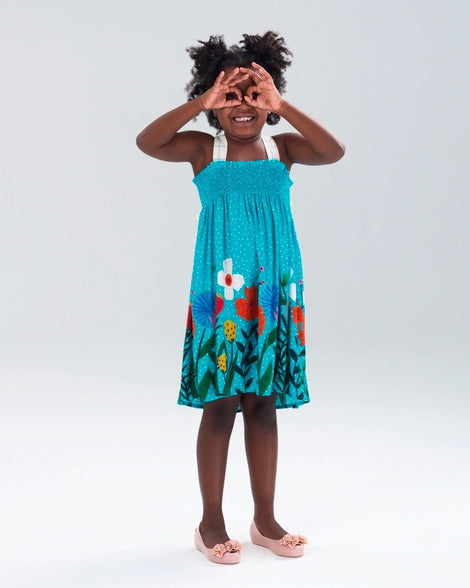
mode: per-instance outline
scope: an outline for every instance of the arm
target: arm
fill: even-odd
[[[284,143],[285,151],[290,163],[298,163],[308,165],[317,165],[330,164],[335,162],[342,158],[345,152],[345,146],[339,141],[324,127],[318,122],[308,116],[286,101],[283,101],[281,107],[275,111],[291,124],[300,134],[294,133],[285,133],[277,136]]]
[[[279,114],[296,129],[299,133],[285,133],[277,135],[276,139],[280,142],[288,167],[295,162],[308,165],[319,165],[333,163],[339,160],[345,154],[345,146],[318,122],[307,115],[282,98],[274,84],[272,78],[266,70],[254,62],[252,67],[256,69],[257,75],[252,72],[249,74],[254,83],[247,91],[244,99],[247,104]],[[245,68],[241,68],[242,71],[251,72]],[[253,92],[256,92],[256,98],[252,97]]]
[[[220,72],[213,86],[196,99],[181,105],[159,117],[142,130],[136,138],[136,143],[139,149],[148,155],[162,160],[175,162],[188,161],[197,167],[197,161],[203,159],[205,149],[212,149],[212,136],[207,133],[196,131],[178,132],[182,127],[201,112],[208,109],[240,105],[242,101],[241,91],[235,86],[239,81],[248,77],[236,68],[227,78],[224,71]],[[228,98],[235,93],[235,99]]]
[[[193,162],[203,143],[205,133],[194,131],[178,132],[183,126],[198,115],[204,109],[200,97],[176,108],[164,114],[155,120],[140,132],[136,138],[137,147],[146,154],[161,160],[174,162],[185,161]]]

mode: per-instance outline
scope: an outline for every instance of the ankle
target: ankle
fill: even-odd
[[[253,518],[256,524],[269,525],[275,523],[276,521],[275,517],[273,512],[268,512],[256,513],[255,511]]]
[[[216,517],[210,516],[210,517],[202,515],[203,517],[200,524],[200,528],[206,530],[212,530],[225,529],[225,522],[223,516]]]

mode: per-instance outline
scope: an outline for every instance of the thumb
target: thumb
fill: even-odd
[[[252,98],[251,96],[245,95],[244,94],[243,99],[249,106],[251,106],[255,107],[257,104],[257,100]]]

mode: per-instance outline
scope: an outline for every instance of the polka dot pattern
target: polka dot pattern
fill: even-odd
[[[302,261],[290,205],[290,189],[293,182],[284,163],[276,159],[247,161],[213,161],[194,178],[202,205],[199,217],[190,292],[188,322],[184,344],[182,378],[178,404],[202,408],[205,403],[221,397],[251,392],[261,395],[277,394],[276,408],[297,407],[309,401],[305,369],[305,348]]]

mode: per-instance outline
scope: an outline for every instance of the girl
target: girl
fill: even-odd
[[[148,155],[166,161],[191,163],[202,206],[199,219],[183,355],[182,376],[178,404],[203,409],[197,442],[198,473],[203,505],[202,519],[195,531],[195,545],[209,560],[219,563],[238,563],[242,544],[227,535],[222,509],[222,498],[229,442],[236,413],[243,412],[246,453],[254,502],[254,515],[250,529],[251,541],[284,556],[302,556],[306,537],[289,534],[274,518],[274,502],[278,441],[276,409],[300,406],[309,401],[305,367],[305,322],[301,257],[290,207],[290,169],[293,164],[322,165],[337,162],[345,153],[345,146],[322,126],[281,97],[285,87],[284,73],[292,54],[279,34],[269,31],[262,35],[244,35],[239,45],[226,46],[223,36],[216,35],[187,50],[194,62],[191,81],[187,85],[188,101],[156,119],[137,136],[137,147]],[[209,124],[217,130],[216,136],[200,131],[181,131],[182,127],[202,112],[206,113]],[[296,131],[268,137],[262,134],[265,124],[276,125],[282,116]]]

